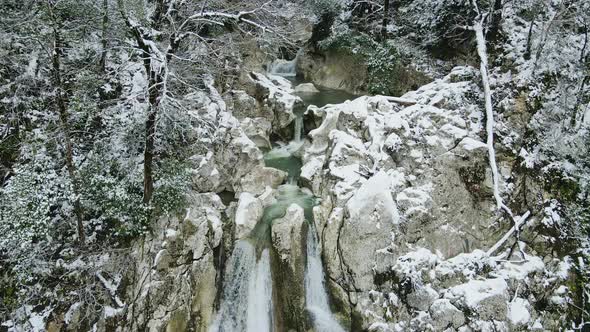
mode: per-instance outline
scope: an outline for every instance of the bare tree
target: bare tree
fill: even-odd
[[[129,15],[123,0],[117,0],[118,7],[128,29],[131,33],[135,42],[135,46],[141,53],[143,64],[148,80],[148,101],[149,105],[145,127],[144,166],[143,173],[144,182],[143,195],[143,202],[148,205],[152,199],[154,188],[154,174],[153,166],[155,154],[155,147],[156,125],[158,115],[168,102],[175,103],[169,88],[170,66],[174,59],[178,58],[176,54],[183,41],[191,37],[198,42],[204,39],[198,34],[201,26],[215,26],[219,28],[231,30],[234,25],[245,24],[259,30],[273,32],[267,26],[256,19],[255,14],[259,11],[264,10],[265,4],[255,9],[236,13],[220,10],[207,10],[204,6],[183,17],[181,13],[187,13],[186,7],[181,10],[180,6],[186,6],[186,2],[181,2],[161,0],[156,1],[155,8],[146,25],[141,25]],[[159,43],[154,34],[162,34],[164,29],[168,29],[166,43]]]

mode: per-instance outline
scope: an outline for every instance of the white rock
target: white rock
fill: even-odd
[[[161,249],[157,254],[154,260],[154,262],[153,266],[158,270],[164,270],[168,268],[170,266],[172,259],[167,249]]]
[[[263,207],[261,201],[248,192],[245,192],[240,195],[235,217],[236,229],[236,239],[241,239],[248,236],[262,216],[263,212]]]
[[[302,251],[301,245],[302,241],[302,226],[305,221],[304,212],[303,208],[296,204],[291,204],[287,209],[284,217],[274,220],[272,226],[272,242],[282,260],[292,263],[296,261],[297,256],[301,255]],[[294,266],[292,270],[296,270]]]
[[[320,92],[315,86],[313,83],[304,83],[297,85],[295,88],[295,92],[298,93],[318,93]]]

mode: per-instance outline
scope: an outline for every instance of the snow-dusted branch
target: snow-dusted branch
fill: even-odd
[[[495,244],[487,251],[487,255],[490,256],[500,248],[515,232],[518,233],[520,228],[522,225],[530,215],[530,211],[527,211],[527,212],[517,219],[515,219],[515,223],[513,227]]]
[[[473,28],[476,36],[477,48],[477,52],[480,59],[480,71],[484,93],[486,117],[486,127],[488,155],[490,166],[492,172],[493,188],[493,193],[498,210],[502,210],[510,216],[514,223],[513,228],[493,247],[488,251],[488,255],[492,253],[507,240],[509,236],[516,232],[518,238],[519,228],[520,224],[527,218],[530,213],[528,210],[518,221],[509,207],[504,204],[500,194],[499,185],[499,174],[496,159],[494,144],[494,129],[495,125],[493,108],[492,103],[492,94],[490,86],[488,70],[488,58],[486,45],[486,41],[484,33],[484,23],[486,19],[486,15],[482,15],[475,0],[473,0],[473,4],[478,15],[474,21]]]
[[[409,99],[397,97],[389,96],[384,96],[384,98],[388,100],[390,102],[409,106],[417,104],[417,101]]]

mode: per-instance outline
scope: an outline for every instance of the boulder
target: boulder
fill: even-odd
[[[297,93],[305,93],[307,94],[318,93],[320,92],[315,86],[313,83],[304,83],[297,85],[294,90]]]
[[[298,256],[300,256],[304,251],[302,247],[302,228],[305,221],[304,212],[303,208],[296,204],[291,204],[287,209],[284,217],[274,220],[272,226],[272,242],[275,249],[279,255],[280,259],[289,263],[290,267],[294,270],[296,270],[296,262],[299,261]]]
[[[438,299],[439,295],[431,286],[428,285],[424,286],[415,286],[414,290],[411,293],[407,294],[407,303],[412,307],[418,310],[424,311],[428,310],[433,302]]]
[[[451,326],[456,329],[463,325],[465,322],[465,317],[463,313],[458,309],[447,299],[438,299],[431,304],[429,311],[431,316],[433,320],[433,324],[436,330],[442,331]]]
[[[263,212],[263,206],[259,199],[250,193],[244,192],[239,197],[238,204],[235,215],[235,239],[242,239],[248,236],[262,216]]]
[[[503,321],[507,319],[508,287],[506,281],[500,278],[495,279],[471,280],[466,283],[450,288],[444,297],[449,299],[458,306],[468,309],[476,315],[480,320],[494,320]]]
[[[257,167],[250,172],[245,175],[240,181],[240,186],[241,191],[248,192],[258,195],[263,193],[268,186],[275,189],[284,182],[287,176],[287,173],[281,170],[275,168],[269,167]]]
[[[273,279],[277,301],[275,302],[276,310],[279,314],[283,325],[288,326],[293,330],[302,331],[307,330],[306,323],[304,279],[305,268],[304,265],[305,259],[304,252],[303,227],[305,223],[304,210],[298,204],[291,204],[287,209],[284,217],[274,220],[271,229],[271,235],[272,245],[278,256],[273,265]]]

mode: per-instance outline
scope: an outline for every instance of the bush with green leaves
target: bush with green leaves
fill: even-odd
[[[174,159],[166,159],[158,163],[155,173],[155,190],[151,205],[147,206],[142,201],[143,177],[141,163],[130,170],[115,159],[108,159],[96,154],[95,157],[88,160],[81,169],[82,189],[82,201],[87,216],[94,225],[100,225],[101,230],[107,231],[108,235],[123,239],[128,239],[142,234],[150,230],[150,221],[161,215],[178,212],[184,205],[185,201],[184,195],[188,191],[190,183],[190,175],[186,164]]]
[[[26,253],[33,244],[50,240],[56,224],[64,223],[71,214],[71,207],[67,197],[71,195],[70,184],[66,177],[60,172],[56,170],[53,160],[47,156],[41,154],[36,160],[20,165],[13,170],[13,174],[0,191],[0,231],[3,235],[0,239],[0,254],[9,252],[11,257],[18,258],[22,253]]]
[[[346,54],[351,56],[360,64],[364,65],[367,69],[368,78],[367,85],[367,91],[372,94],[394,95],[399,93],[400,89],[397,85],[398,80],[396,78],[401,72],[401,56],[392,43],[380,43],[376,41],[367,34],[353,32],[348,29],[341,29],[340,31],[336,31],[328,38],[320,43],[321,50],[336,52]]]
[[[311,11],[315,14],[319,16],[324,15],[331,15],[336,16],[345,9],[348,5],[350,1],[346,0],[317,0],[309,2],[309,7]]]

